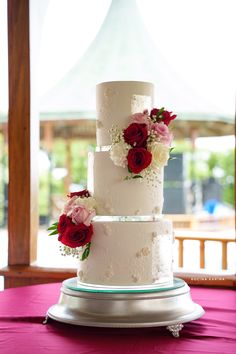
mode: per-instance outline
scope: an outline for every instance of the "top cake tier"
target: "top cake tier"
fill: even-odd
[[[97,85],[96,90],[97,118],[97,146],[107,146],[111,145],[111,140],[109,131],[113,126],[117,126],[120,129],[124,129],[128,124],[130,115],[137,113],[142,112],[146,109],[150,110],[152,106],[153,100],[154,87],[151,83],[135,81],[116,81],[112,82],[105,82]]]

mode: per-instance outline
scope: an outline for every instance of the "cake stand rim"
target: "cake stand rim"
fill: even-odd
[[[91,321],[89,317],[84,316],[83,319],[80,319],[79,312],[77,312],[77,318],[71,319],[64,317],[55,315],[56,309],[62,305],[57,304],[53,305],[48,309],[46,317],[59,322],[72,325],[82,326],[89,327],[112,328],[139,328],[160,327],[164,327],[179,324],[187,323],[198,319],[203,316],[205,312],[201,305],[194,303],[194,311],[179,317],[178,316],[172,320],[160,321],[147,321],[131,322],[125,321],[127,322],[115,321],[101,321],[101,317],[99,321]]]

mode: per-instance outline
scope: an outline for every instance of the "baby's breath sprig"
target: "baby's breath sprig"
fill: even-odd
[[[80,258],[81,261],[85,260],[89,255],[90,251],[91,242],[90,242],[85,245],[86,246],[80,247],[72,248],[65,245],[61,246],[61,245],[59,246],[60,252],[62,256],[71,256],[78,259]]]
[[[148,136],[147,143],[149,145],[150,145],[155,142],[157,141],[157,135],[155,131],[153,130],[151,130]]]
[[[66,256],[71,255],[72,257],[79,258],[81,254],[81,249],[79,248],[72,248],[65,245],[60,245],[59,248],[60,251],[62,256]]]
[[[142,176],[146,181],[148,185],[153,186],[157,186],[157,181],[159,173],[159,171],[158,169],[154,169],[149,166],[150,167],[148,167],[140,173]]]
[[[115,126],[112,126],[110,130],[109,131],[111,138],[112,144],[114,144],[118,143],[123,140],[123,131],[117,128],[119,127]]]

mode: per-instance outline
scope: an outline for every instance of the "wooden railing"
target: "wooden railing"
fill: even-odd
[[[228,252],[228,244],[232,242],[236,243],[235,234],[235,219],[234,215],[225,216],[205,215],[201,217],[197,217],[193,215],[168,215],[167,217],[172,220],[176,239],[178,243],[178,252],[177,257],[178,267],[175,271],[175,276],[183,279],[190,285],[225,287],[236,288],[236,272],[228,267],[228,261],[227,256]],[[221,242],[221,271],[214,272],[208,271],[205,265],[205,250],[206,242]],[[200,254],[199,261],[199,268],[194,272],[188,270],[184,263],[185,245],[185,241],[198,241]]]
[[[190,240],[194,241],[195,240],[199,241],[200,253],[200,269],[205,269],[205,241],[216,241],[221,243],[222,265],[222,270],[227,270],[227,247],[229,242],[236,242],[235,237],[233,234],[226,231],[222,236],[222,233],[218,234],[214,232],[207,232],[187,230],[175,229],[175,239],[179,241],[178,260],[178,267],[182,268],[184,265],[184,240]]]

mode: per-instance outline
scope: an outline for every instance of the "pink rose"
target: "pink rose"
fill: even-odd
[[[71,197],[67,203],[65,205],[63,211],[63,213],[67,215],[68,216],[70,216],[71,213],[74,207],[74,206],[78,205],[76,203],[77,196],[72,196],[74,197]]]
[[[91,223],[92,218],[95,216],[95,211],[93,210],[87,210],[84,206],[80,206],[76,205],[78,206],[74,206],[72,211],[71,216],[73,223],[78,224],[82,223],[87,226],[89,226]]]
[[[149,125],[150,121],[149,123],[148,115],[143,113],[136,113],[131,116],[132,120],[133,123],[144,124]]]
[[[167,125],[159,123],[153,123],[151,126],[151,130],[153,130],[159,139],[158,138],[159,142],[160,142],[166,145],[171,145],[173,139],[173,135],[170,133]]]

